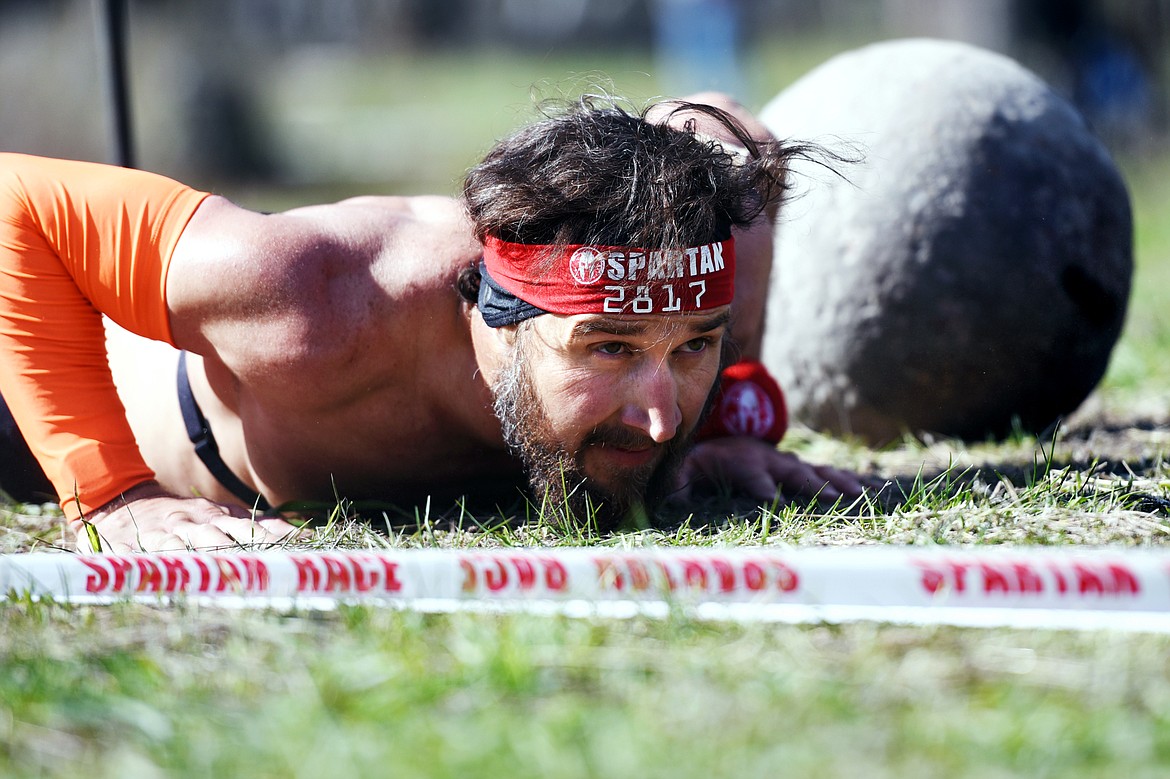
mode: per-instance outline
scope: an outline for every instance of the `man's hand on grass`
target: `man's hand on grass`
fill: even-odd
[[[687,456],[679,472],[679,491],[672,496],[672,500],[687,500],[699,484],[722,484],[736,493],[769,503],[790,498],[809,500],[815,498],[823,505],[831,505],[839,501],[850,504],[867,492],[874,495],[886,484],[882,481],[860,476],[849,471],[828,466],[811,464],[792,453],[779,451],[771,443],[748,437],[725,437],[699,442]]]
[[[242,545],[273,544],[300,537],[304,531],[279,518],[256,517],[248,510],[199,498],[180,498],[170,494],[157,485],[148,483],[136,486],[115,500],[92,512],[84,521],[77,519],[70,520],[70,527],[76,533],[78,549],[83,552],[95,552],[95,536],[100,545],[100,551],[108,553],[235,549]]]

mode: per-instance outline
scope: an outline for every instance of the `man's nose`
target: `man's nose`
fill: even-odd
[[[683,418],[679,405],[678,383],[671,369],[666,365],[654,363],[642,366],[628,378],[626,390],[627,396],[622,416],[623,423],[643,432],[657,443],[664,443],[674,437]]]

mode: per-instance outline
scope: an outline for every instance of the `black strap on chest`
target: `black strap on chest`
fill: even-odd
[[[186,365],[187,352],[182,351],[179,358],[177,374],[177,392],[180,409],[189,439],[194,445],[196,454],[220,484],[245,504],[259,511],[267,512],[272,508],[264,497],[242,482],[223,460],[218,449],[218,445],[207,421],[192,392]]]

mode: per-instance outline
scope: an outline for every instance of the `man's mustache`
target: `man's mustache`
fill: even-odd
[[[608,447],[637,451],[654,448],[661,448],[665,446],[656,442],[649,436],[624,426],[616,426],[611,425],[596,428],[587,435],[582,443],[583,447],[591,446]]]

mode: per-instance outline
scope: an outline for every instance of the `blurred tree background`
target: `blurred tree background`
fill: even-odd
[[[605,88],[637,102],[704,89],[728,90],[756,110],[795,79],[837,52],[890,37],[925,36],[964,40],[1017,58],[1075,103],[1116,153],[1134,156],[1159,152],[1166,125],[1167,90],[1165,44],[1170,23],[1170,0],[199,0],[128,0],[127,58],[136,164],[265,209],[368,192],[454,194],[462,175],[496,138],[537,115],[534,101]],[[0,0],[0,150],[112,162],[109,91],[104,75],[101,0]]]

